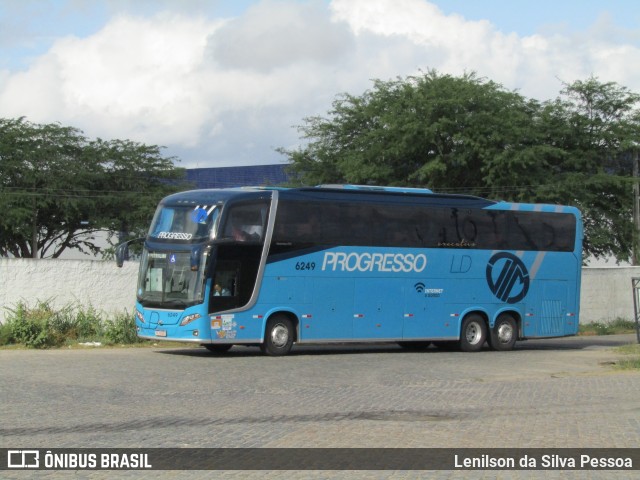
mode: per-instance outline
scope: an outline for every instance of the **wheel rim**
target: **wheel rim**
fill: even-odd
[[[282,348],[287,344],[289,337],[289,332],[287,328],[283,324],[278,324],[272,329],[271,334],[271,341],[274,346],[278,348]]]
[[[514,332],[512,327],[508,323],[504,323],[498,326],[497,333],[497,337],[499,342],[505,344],[510,343],[513,337]]]
[[[475,322],[471,322],[466,329],[466,338],[467,342],[471,345],[476,345],[481,340],[482,336],[482,332],[481,328],[479,324]]]

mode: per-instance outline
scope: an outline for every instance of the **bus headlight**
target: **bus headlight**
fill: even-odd
[[[189,315],[188,315],[183,318],[180,323],[180,326],[184,326],[202,317],[201,316],[201,315],[197,313]]]
[[[135,309],[135,315],[138,320],[142,323],[145,323],[144,316],[139,310]]]

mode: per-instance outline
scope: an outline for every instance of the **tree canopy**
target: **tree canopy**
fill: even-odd
[[[160,198],[185,186],[178,183],[184,178],[184,171],[175,167],[173,158],[161,156],[161,147],[146,145],[126,140],[87,139],[79,129],[56,124],[36,124],[20,119],[0,119],[0,209],[3,213],[0,217],[0,256],[57,258],[64,250],[72,249],[95,254],[102,248],[95,242],[94,234],[99,231],[133,231],[146,228]]]
[[[585,226],[584,250],[587,256],[614,256],[620,261],[629,259],[633,250],[632,197],[632,160],[640,138],[639,96],[616,83],[604,83],[593,77],[565,85],[556,99],[542,102],[505,89],[501,85],[471,73],[457,77],[429,71],[421,75],[387,81],[375,80],[372,88],[360,95],[342,94],[337,96],[328,115],[306,118],[299,130],[305,145],[295,150],[279,150],[290,157],[293,175],[305,184],[340,183],[426,187],[435,191],[473,194],[491,198],[522,202],[559,203],[576,206],[582,210]]]

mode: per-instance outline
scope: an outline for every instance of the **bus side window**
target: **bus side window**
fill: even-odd
[[[260,204],[240,205],[234,206],[228,215],[224,231],[224,237],[228,238],[232,238],[237,241],[246,242],[257,242],[262,240],[267,219],[268,209],[266,203],[258,203]]]
[[[551,225],[543,221],[539,227],[538,238],[537,240],[539,244],[539,248],[546,250],[555,250],[554,246],[555,244],[555,231],[552,225]]]
[[[216,270],[213,282],[214,286],[212,292],[212,296],[237,296],[237,290],[236,286],[240,268],[240,263],[236,261],[220,261],[216,269]]]
[[[462,235],[462,240],[466,242],[471,243],[475,242],[477,237],[478,229],[473,219],[468,217],[463,220]]]

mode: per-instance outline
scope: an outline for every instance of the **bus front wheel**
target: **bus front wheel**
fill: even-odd
[[[489,340],[492,349],[499,351],[505,351],[512,350],[516,342],[518,335],[517,323],[511,315],[507,314],[502,314],[496,321]]]
[[[459,344],[461,350],[467,352],[474,352],[479,351],[487,340],[487,327],[485,321],[480,315],[473,314],[466,316],[462,324],[461,333]]]
[[[288,354],[292,347],[294,339],[294,329],[293,324],[289,318],[283,315],[276,315],[267,322],[264,341],[260,347],[263,353],[272,356],[282,356]]]

